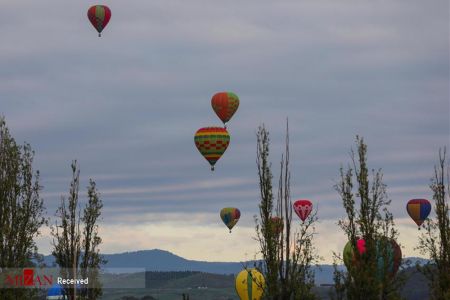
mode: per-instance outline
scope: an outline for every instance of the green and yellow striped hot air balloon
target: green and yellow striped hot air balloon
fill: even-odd
[[[260,300],[264,292],[265,285],[265,281],[263,276],[257,269],[253,268],[251,269],[244,269],[238,274],[236,278],[235,285],[236,291],[241,300]]]
[[[199,151],[211,165],[211,170],[214,171],[214,166],[226,150],[228,146],[230,141],[230,137],[226,129],[219,127],[206,127],[198,130],[196,133],[194,138],[195,144]]]

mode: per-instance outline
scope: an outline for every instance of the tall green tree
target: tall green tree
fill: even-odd
[[[40,196],[41,187],[39,183],[39,171],[34,171],[32,165],[33,163],[34,153],[29,144],[18,145],[15,140],[11,135],[3,117],[0,117],[0,273],[6,271],[6,268],[20,268],[33,266],[32,259],[37,257],[37,247],[34,240],[40,233],[39,231],[42,225],[46,223],[43,201]],[[0,299],[27,299],[32,297],[29,290],[21,289],[10,290],[4,289],[0,289]]]
[[[400,282],[391,276],[389,270],[393,254],[389,252],[390,242],[397,239],[398,233],[395,227],[392,214],[388,208],[391,202],[387,195],[386,186],[383,182],[383,176],[381,169],[369,171],[367,164],[367,146],[362,138],[357,135],[356,140],[357,152],[351,151],[351,165],[345,170],[341,166],[340,173],[340,179],[335,187],[341,198],[347,216],[339,221],[338,225],[343,230],[351,244],[355,257],[348,267],[346,274],[335,269],[335,289],[338,299],[361,300],[399,299],[398,289]],[[359,238],[365,239],[365,252],[361,255],[356,247]],[[380,265],[380,261],[385,263]]]
[[[287,123],[285,151],[280,163],[280,176],[278,182],[278,188],[276,200],[274,200],[272,167],[269,161],[269,148],[270,142],[269,133],[264,126],[260,127],[257,134],[257,162],[260,192],[259,217],[256,217],[256,231],[261,253],[264,261],[260,267],[264,271],[266,286],[264,299],[282,300],[299,299],[316,299],[312,289],[314,285],[314,274],[311,266],[319,260],[313,244],[314,230],[314,224],[317,219],[316,212],[312,213],[305,222],[300,224],[299,228],[295,229],[292,220],[292,211],[290,174],[289,163],[289,132]]]
[[[430,298],[436,300],[446,300],[450,299],[450,225],[449,206],[450,184],[450,167],[446,162],[446,148],[439,151],[438,163],[434,168],[434,175],[431,181],[430,187],[433,193],[435,219],[429,217],[425,222],[425,232],[423,232],[419,240],[419,249],[423,255],[429,255],[430,263],[418,269],[429,279],[431,289]]]
[[[89,278],[89,288],[82,288],[77,290],[75,286],[64,289],[71,299],[83,299],[94,300],[99,298],[102,294],[102,286],[98,277],[100,268],[105,262],[102,258],[99,252],[99,246],[102,241],[98,233],[98,223],[103,205],[98,192],[94,181],[90,179],[88,189],[88,201],[84,208],[82,216],[79,206],[79,177],[80,173],[76,160],[71,164],[72,172],[72,180],[70,185],[68,201],[65,197],[61,197],[61,204],[57,211],[56,215],[59,220],[52,228],[53,243],[53,249],[52,254],[56,257],[56,262],[62,269],[62,274],[68,278]]]

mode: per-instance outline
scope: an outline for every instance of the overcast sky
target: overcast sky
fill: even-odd
[[[0,0],[0,110],[17,142],[30,142],[36,153],[34,167],[40,170],[47,215],[53,216],[62,195],[67,195],[71,176],[70,163],[75,158],[80,163],[84,201],[89,177],[96,181],[104,204],[101,226],[102,250],[106,253],[161,248],[190,259],[217,261],[239,261],[253,258],[257,253],[253,216],[258,212],[259,194],[256,164],[256,130],[263,122],[271,134],[271,160],[277,177],[287,117],[290,123],[292,182],[292,199],[309,198],[319,209],[317,245],[326,262],[330,262],[332,251],[341,251],[346,241],[335,223],[344,213],[339,197],[333,186],[338,179],[340,166],[350,163],[349,153],[357,134],[364,136],[369,148],[369,167],[383,170],[405,256],[418,255],[413,249],[417,244],[418,230],[405,211],[406,202],[412,198],[431,198],[429,184],[439,147],[449,146],[449,4],[447,0],[308,1],[214,1],[180,0],[104,1],[112,10],[112,19],[100,39],[85,15],[93,1]],[[213,173],[194,145],[193,134],[201,127],[221,124],[209,105],[211,97],[217,91],[234,91],[241,99],[239,109],[229,124],[231,144]],[[243,214],[231,236],[219,217],[219,209],[229,206],[238,207]],[[50,253],[49,229],[44,229],[38,244],[42,253]]]

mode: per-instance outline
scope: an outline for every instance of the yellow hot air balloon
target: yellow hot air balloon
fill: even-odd
[[[236,291],[241,300],[260,300],[263,294],[265,286],[265,281],[263,276],[257,269],[254,268],[250,269],[244,269],[237,275],[235,285]]]
[[[230,142],[230,137],[226,129],[219,127],[206,127],[198,130],[194,137],[195,144],[199,151],[211,165],[212,172],[216,163],[224,153],[228,146]]]

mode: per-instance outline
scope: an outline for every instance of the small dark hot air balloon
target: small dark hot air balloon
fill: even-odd
[[[110,20],[111,16],[111,11],[107,6],[103,5],[95,5],[90,7],[87,13],[87,15],[90,21],[98,32],[100,38],[101,34],[101,33],[106,26]]]
[[[214,95],[211,100],[211,104],[213,109],[217,115],[222,121],[226,129],[226,124],[231,118],[237,110],[239,106],[239,99],[237,95],[233,93],[229,92],[221,92]]]
[[[269,218],[269,225],[271,229],[276,235],[280,235],[282,232],[284,228],[283,219],[277,216],[276,216]]]
[[[64,295],[64,287],[58,284],[54,284],[51,288],[48,289],[46,299],[49,300],[63,300],[67,298]]]
[[[425,199],[413,199],[408,201],[406,208],[409,215],[414,221],[418,226],[419,231],[422,224],[426,219],[431,211],[431,205],[429,201]]]
[[[304,199],[302,200],[298,200],[294,202],[293,206],[294,210],[301,220],[304,222],[311,212],[312,210],[312,206],[313,206],[310,200]]]
[[[214,166],[226,150],[230,142],[230,137],[226,129],[219,127],[206,127],[198,130],[196,133],[194,138],[195,144],[199,151],[210,164],[212,172],[214,170]]]
[[[234,227],[239,220],[241,214],[240,213],[239,209],[230,207],[226,207],[228,208],[223,208],[220,212],[220,216],[225,225],[229,228],[229,229],[230,234],[233,227]]]

